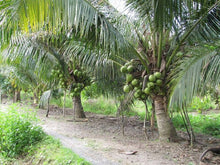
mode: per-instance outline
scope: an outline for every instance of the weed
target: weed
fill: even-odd
[[[216,105],[214,101],[212,100],[210,95],[208,95],[202,98],[198,97],[194,97],[191,104],[190,104],[188,108],[190,110],[188,111],[193,111],[195,110],[199,112],[200,113],[202,113],[202,111],[210,109],[215,109],[217,105]]]
[[[6,110],[0,110],[0,164],[27,164],[27,162],[34,164],[69,165],[81,164],[82,165],[89,165],[89,163],[84,160],[74,153],[69,149],[62,147],[60,142],[45,134],[40,126],[36,126],[38,121],[36,117],[36,113],[32,110],[23,108],[21,109],[15,104],[11,106]]]
[[[0,142],[1,154],[5,157],[16,157],[25,153],[29,150],[30,146],[31,146],[42,140],[45,134],[41,128],[41,127],[37,126],[33,121],[36,121],[36,118],[28,112],[24,113],[20,113],[17,109],[19,108],[15,105],[13,105],[7,111],[0,111]]]
[[[220,114],[202,115],[201,114],[195,115],[189,114],[189,117],[193,128],[195,132],[199,133],[208,134],[210,135],[219,137],[220,133],[220,122],[219,124],[220,118]],[[174,116],[172,120],[175,127],[182,130],[185,130],[184,123],[181,116],[178,114]]]
[[[108,115],[116,115],[117,111],[117,107],[114,101],[115,100],[110,99],[106,99],[103,97],[99,97],[98,102],[95,98],[95,100],[92,99],[88,100],[83,100],[83,106],[85,111],[90,112],[101,114]]]
[[[29,156],[34,164],[38,164],[40,160],[44,164],[48,164],[57,165],[55,164],[64,165],[73,165],[77,164],[84,165],[89,165],[89,163],[84,160],[85,159],[79,157],[79,156],[72,152],[72,150],[62,147],[62,144],[57,140],[49,136],[47,136],[42,142],[37,144],[36,146],[31,149]]]

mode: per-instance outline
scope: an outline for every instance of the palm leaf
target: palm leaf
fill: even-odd
[[[193,48],[187,53],[188,55],[177,64],[175,66],[170,75],[169,80],[170,92],[170,96],[172,96],[170,99],[170,105],[173,106],[184,107],[182,106],[186,105],[191,102],[193,96],[194,96],[200,93],[205,90],[205,85],[209,83],[214,84],[219,83],[219,76],[217,76],[218,72],[219,64],[219,55],[217,51],[210,50],[209,48],[205,47],[197,46],[199,47]],[[205,65],[205,70],[204,68]]]
[[[82,37],[86,37],[91,40],[94,45],[97,45],[107,50],[115,53],[122,49],[129,48],[129,44],[125,41],[122,35],[109,22],[105,17],[86,0],[68,0],[64,1],[56,0],[41,0],[37,1],[33,0],[19,0],[17,1],[12,1],[10,6],[1,11],[4,20],[1,30],[4,39],[5,38],[9,29],[6,27],[10,27],[13,31],[21,29],[21,31],[26,33],[44,30],[45,31],[49,31],[56,35],[59,31],[64,31],[68,33],[73,33],[78,34]]]

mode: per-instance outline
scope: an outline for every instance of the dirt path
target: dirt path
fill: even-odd
[[[49,118],[45,118],[46,110],[38,110],[37,114],[41,121],[41,124],[44,130],[49,134],[60,140],[64,146],[71,149],[76,153],[90,162],[95,165],[197,165],[200,154],[207,148],[218,145],[220,144],[220,139],[217,139],[201,135],[197,135],[197,140],[202,143],[207,145],[195,144],[193,148],[189,146],[188,142],[186,140],[178,143],[166,143],[162,144],[157,141],[157,132],[148,132],[151,136],[150,140],[146,140],[145,136],[142,129],[144,124],[134,117],[126,119],[125,135],[123,137],[118,119],[114,117],[94,114],[90,113],[86,113],[88,121],[84,122],[72,122],[72,110],[66,110],[67,114],[65,118],[61,116],[61,111],[58,109],[53,109],[50,113]],[[127,155],[129,151],[138,152],[133,155]],[[184,133],[179,132],[179,136],[186,137]]]
[[[114,117],[94,114],[90,113],[86,113],[88,121],[86,122],[70,122],[72,118],[71,110],[67,111],[67,115],[64,119],[61,115],[58,109],[51,112],[49,118],[44,117],[45,115],[45,110],[40,110],[38,115],[43,122],[42,125],[46,132],[60,139],[63,144],[68,147],[74,149],[72,150],[93,164],[101,164],[138,165],[194,165],[198,164],[198,159],[203,150],[209,146],[207,146],[196,144],[192,149],[186,140],[179,143],[160,144],[157,140],[157,134],[155,131],[151,140],[146,140],[145,136],[142,129],[144,124],[136,118],[130,118],[126,120],[125,136],[122,135],[122,132],[118,123],[118,119]],[[202,143],[207,143],[208,137],[198,136],[197,139]],[[126,155],[126,151],[137,151],[136,155]],[[208,145],[210,146],[214,146],[220,142],[220,141],[214,141]],[[179,135],[183,137],[186,135],[182,133]],[[152,132],[148,133],[152,135]]]
[[[109,160],[99,153],[98,153],[89,147],[86,146],[82,144],[82,141],[76,138],[72,137],[65,136],[60,134],[55,131],[52,131],[50,130],[46,127],[44,127],[44,130],[47,134],[52,136],[60,140],[63,145],[64,146],[71,149],[73,151],[81,157],[82,157],[89,162],[95,165],[113,165],[118,163]]]
[[[148,151],[144,150],[146,144],[139,142],[134,143],[132,139],[129,143],[128,139],[122,140],[122,141],[113,135],[112,137],[105,137],[108,133],[101,137],[98,131],[96,136],[95,133],[92,129],[90,130],[84,129],[85,132],[78,130],[84,128],[79,128],[81,124],[85,125],[88,123],[82,122],[83,123],[77,122],[79,123],[67,122],[60,122],[64,119],[59,118],[55,118],[52,116],[47,119],[43,118],[44,122],[43,122],[42,126],[47,133],[57,138],[67,147],[72,149],[76,153],[90,162],[95,165],[106,165],[110,164],[114,165],[121,164],[125,165],[126,164],[140,164],[158,165],[162,164],[166,165],[174,165],[177,163],[174,161],[168,159],[170,158],[161,157],[161,155],[156,155],[157,151]],[[134,155],[127,155],[123,153],[125,151],[139,151]],[[89,133],[90,135],[86,134]]]

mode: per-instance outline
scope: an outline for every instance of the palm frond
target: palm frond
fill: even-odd
[[[211,52],[209,48],[198,46],[200,47],[192,48],[190,52],[188,52],[182,60],[181,60],[178,65],[177,63],[171,72],[169,79],[168,86],[170,86],[170,97],[171,95],[170,102],[170,106],[176,107],[174,106],[182,107],[187,104],[191,102],[193,96],[194,96],[205,90],[205,83],[208,83],[207,80],[216,80],[215,83],[219,83],[219,79],[217,80],[212,76],[213,77],[208,77],[208,73],[207,71],[205,78],[203,75],[204,70],[204,66],[208,66],[212,60],[213,59],[217,59],[213,61],[215,62],[215,63],[209,73],[210,74],[214,74],[218,79],[219,77],[220,76],[216,76],[215,73],[219,66],[215,64],[219,63],[218,58],[217,51],[212,50]]]
[[[20,0],[16,1],[12,1],[10,6],[1,11],[2,19],[5,19],[2,23],[1,34],[3,34],[2,38],[4,39],[8,34],[7,31],[9,26],[14,31],[21,29],[22,33],[27,32],[25,33],[40,31],[49,31],[56,35],[61,31],[65,32],[70,35],[75,33],[81,37],[85,37],[89,40],[95,45],[97,45],[108,51],[114,52],[116,55],[121,50],[127,48],[128,50],[131,49],[130,45],[125,41],[123,37],[111,23],[106,19],[104,15],[91,5],[88,1],[84,0],[68,0],[64,1],[56,0],[41,0],[37,1],[33,0]]]
[[[216,49],[216,55],[211,57],[205,66],[204,66],[202,75],[202,79],[204,82],[204,84],[208,84],[214,87],[219,86],[220,82],[220,48],[218,44],[218,47]]]

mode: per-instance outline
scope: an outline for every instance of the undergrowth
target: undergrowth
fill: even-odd
[[[72,150],[62,147],[62,144],[57,140],[49,136],[48,136],[40,143],[39,143],[35,146],[29,151],[29,155],[26,158],[26,160],[31,160],[31,163],[34,164],[38,164],[41,162],[46,165],[46,164],[55,165],[88,165],[91,163],[86,162],[84,159],[79,157],[78,155],[74,154]]]
[[[189,114],[189,117],[194,131],[198,133],[208,134],[209,135],[215,136],[220,138],[220,114],[202,115],[201,114],[195,115]],[[174,126],[178,129],[185,130],[184,122],[183,121],[182,117],[178,114],[179,115],[175,115],[172,120],[174,124]]]
[[[37,119],[32,111],[28,109],[24,109],[23,112],[18,111],[18,107],[14,105],[9,107],[10,108],[6,111],[0,111],[0,142],[1,154],[5,157],[9,157],[13,158],[22,155],[28,151],[32,145],[36,144],[37,143],[42,140],[45,135],[41,127],[37,126],[36,123]]]
[[[33,164],[68,165],[85,165],[90,164],[84,160],[74,153],[69,149],[62,147],[60,142],[45,134],[40,126],[37,125],[38,120],[37,120],[35,112],[29,109],[24,108],[20,109],[17,105],[13,105],[6,109],[0,109],[0,164],[5,165],[14,165]]]
[[[191,111],[197,111],[199,113],[203,113],[201,112],[207,110],[211,109],[215,109],[217,106],[213,100],[210,95],[207,95],[207,96],[200,98],[202,97],[194,97],[191,104],[188,106],[188,110]]]

